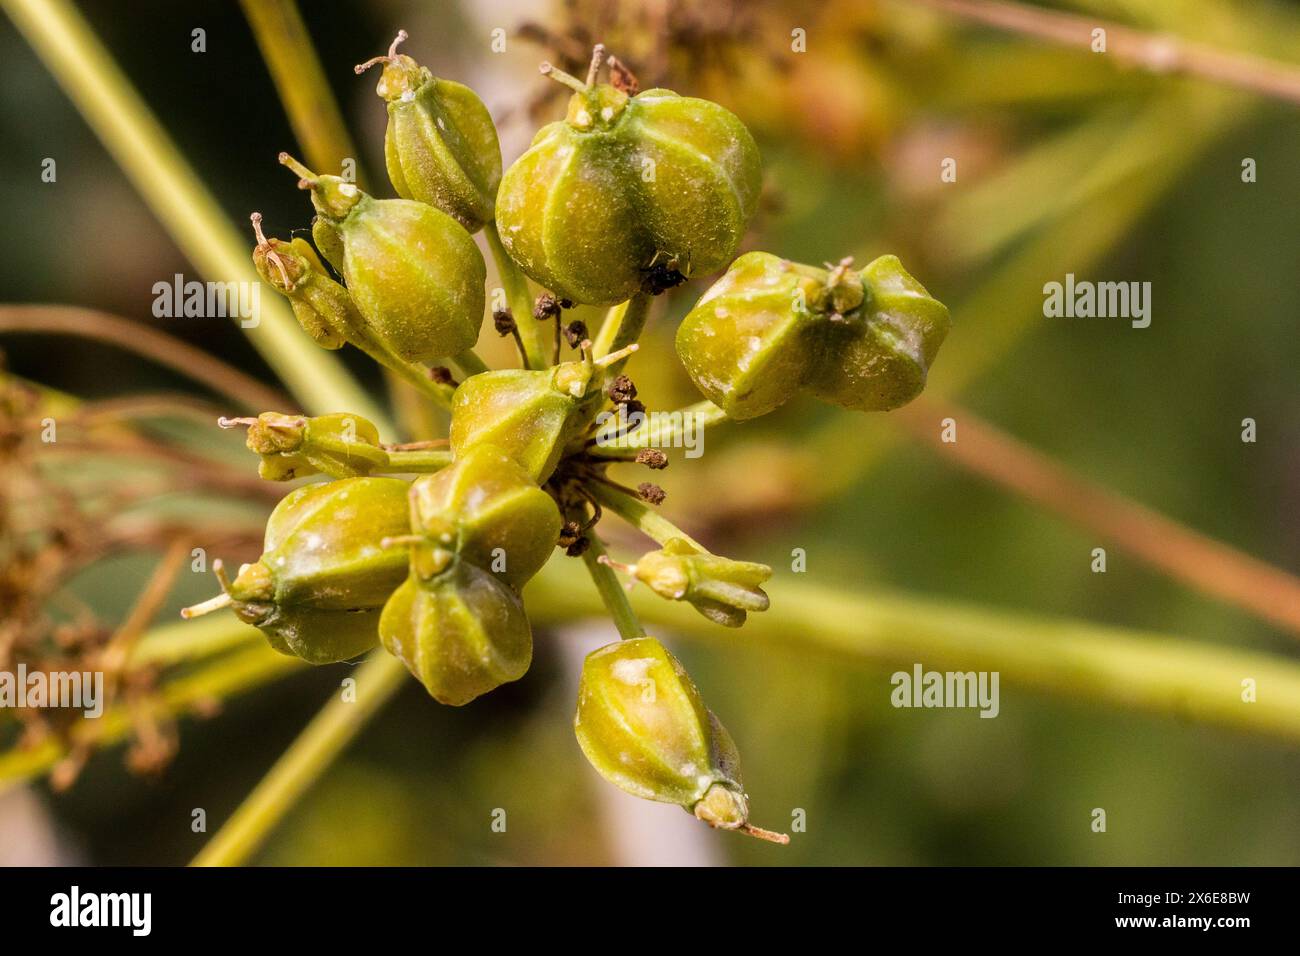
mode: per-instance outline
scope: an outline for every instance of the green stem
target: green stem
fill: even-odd
[[[637,341],[643,331],[649,312],[651,297],[643,293],[639,293],[631,299],[626,304],[607,350],[597,355],[598,358],[619,350]],[[618,374],[628,359],[624,358],[607,367],[606,375],[611,378]],[[615,317],[612,312],[606,319],[606,325]],[[602,325],[600,337],[605,339],[605,329]]]
[[[232,225],[74,6],[66,0],[0,0],[2,5],[188,259],[208,281],[257,282],[246,237]],[[287,303],[275,295],[261,296],[259,323],[244,330],[253,345],[309,412],[328,413],[345,407],[375,422],[382,432],[392,432],[387,418],[333,357],[313,345],[298,325]]]
[[[1186,637],[1099,625],[1092,622],[991,609],[882,590],[858,595],[804,583],[789,573],[764,585],[773,598],[770,611],[749,616],[740,646],[730,632],[711,624],[684,602],[664,601],[648,589],[636,591],[630,600],[639,616],[666,630],[757,653],[762,645],[779,645],[804,653],[820,652],[885,668],[910,670],[919,661],[926,669],[999,672],[1004,711],[1022,707],[1022,690],[1097,706],[1158,714],[1180,724],[1193,722],[1279,737],[1300,745],[1300,663],[1274,655],[1189,641]],[[534,625],[552,625],[599,612],[600,605],[557,560],[546,567],[527,587],[526,600]],[[1242,701],[1242,680],[1252,679],[1260,691],[1255,702]],[[883,700],[891,688],[883,676],[877,688]]]
[[[468,377],[490,371],[490,367],[472,349],[462,352],[451,359],[464,377]]]
[[[309,34],[294,0],[241,0],[241,6],[271,75],[297,140],[310,167],[322,172],[333,172],[340,169],[343,161],[350,158],[356,165],[356,182],[365,189],[357,152],[349,134]]]
[[[721,408],[708,401],[703,401],[667,414],[656,422],[654,417],[649,418],[644,426],[623,437],[617,437],[615,433],[606,433],[597,436],[598,443],[587,450],[589,455],[614,459],[630,457],[627,453],[646,448],[667,448],[682,447],[682,440],[687,421],[691,421],[697,438],[702,428],[730,420]]]
[[[484,233],[497,268],[498,274],[510,308],[521,335],[529,367],[533,369],[544,369],[550,365],[539,324],[532,319],[533,302],[526,277],[504,249],[495,221],[484,226]]]
[[[585,487],[602,506],[615,513],[659,544],[664,545],[672,538],[683,539],[702,552],[708,553],[708,549],[670,521],[662,516],[659,511],[638,498],[610,485],[600,482],[590,482]]]
[[[633,639],[645,636],[645,631],[630,604],[627,593],[612,568],[599,560],[606,552],[604,545],[593,530],[588,533],[590,544],[582,557],[605,607],[612,617],[622,640]]]
[[[389,465],[386,471],[398,473],[429,473],[438,471],[450,465],[452,460],[452,455],[449,449],[435,449],[433,450],[388,451]]]
[[[404,683],[408,671],[400,661],[382,649],[372,653],[355,672],[355,701],[349,702],[340,693],[333,696],[220,829],[193,860],[193,866],[235,866],[243,864],[255,853],[300,797]]]
[[[612,349],[612,343],[621,326],[623,318],[630,302],[624,302],[610,308],[606,314],[596,338],[593,343],[593,356],[598,359],[609,353]]]

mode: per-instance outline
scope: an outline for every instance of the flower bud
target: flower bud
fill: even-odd
[[[590,653],[584,661],[574,726],[579,745],[595,769],[609,782],[638,797],[678,805],[715,828],[736,829],[781,843],[789,838],[753,827],[748,822],[748,806],[740,776],[738,752],[729,733],[705,706],[695,686],[680,663],[654,638],[644,637],[614,643]]]
[[[268,240],[262,233],[260,213],[251,216],[257,240],[252,259],[261,279],[289,299],[291,307],[301,326],[318,345],[333,350],[341,348],[360,324],[360,317],[346,290],[330,277],[312,246],[300,237],[287,242],[273,238]]]
[[[843,407],[864,411],[889,410],[910,402],[924,387],[926,374],[950,326],[947,309],[927,294],[893,256],[880,257],[858,273],[851,270],[847,259],[829,270],[798,264],[756,251],[740,257],[699,301],[679,326],[676,343],[681,360],[698,388],[733,419],[744,420],[775,410],[802,389]]]
[[[653,88],[632,96],[610,84],[595,82],[604,49],[598,47],[585,84],[544,64],[544,72],[574,89],[566,119],[541,128],[529,149],[503,175],[495,212],[503,245],[525,273],[556,294],[585,304],[606,305],[624,301],[651,284],[657,292],[684,278],[719,270],[735,253],[756,207],[761,183],[760,157],[752,136],[736,116],[715,103]]]
[[[261,457],[259,476],[267,480],[284,481],[319,473],[334,479],[363,476],[388,465],[388,455],[380,445],[377,428],[367,420],[350,412],[308,417],[266,412],[253,419],[220,419],[222,427],[248,425],[246,446]]]
[[[409,526],[407,483],[393,478],[352,478],[310,485],[292,491],[274,509],[267,523],[263,554],[257,562],[244,566],[232,583],[217,568],[224,594],[184,612],[189,617],[231,605],[240,619],[263,630],[276,650],[318,664],[350,659],[376,644],[380,609],[408,571],[405,553],[381,547],[383,537],[404,533]]]
[[[337,176],[318,176],[283,153],[280,161],[301,175],[300,186],[310,189],[318,217],[312,228],[319,247],[346,280],[347,291],[370,332],[405,361],[430,362],[442,356],[458,354],[474,346],[484,314],[486,268],[481,254],[467,231],[451,217],[426,203],[403,199],[376,200]]]
[[[387,102],[388,122],[385,138],[385,160],[389,177],[399,197],[430,204],[451,216],[472,233],[493,219],[496,194],[503,170],[497,133],[489,112],[476,94],[465,85],[437,78],[408,55],[396,53],[396,47],[407,35],[400,31],[387,56],[378,57],[356,68],[357,74],[380,62],[384,66],[376,91]]]
[[[760,585],[772,575],[771,567],[757,563],[736,561],[704,552],[682,538],[672,538],[661,549],[642,556],[634,566],[634,576],[661,596],[671,600],[684,600],[690,603],[706,618],[723,626],[736,627],[743,625],[749,611],[766,611],[771,603]]]

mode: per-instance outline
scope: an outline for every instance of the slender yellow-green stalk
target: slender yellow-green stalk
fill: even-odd
[[[304,792],[325,770],[379,708],[391,698],[408,676],[403,663],[383,650],[377,650],[354,672],[355,684],[353,701],[338,694],[321,710],[192,862],[193,866],[230,866],[243,864],[257,851],[269,833],[283,818]]]
[[[484,233],[498,272],[506,298],[520,332],[530,368],[543,369],[551,364],[543,340],[539,323],[533,320],[532,313],[533,305],[526,277],[504,249],[495,222],[485,225]]]
[[[209,281],[259,281],[251,262],[251,242],[231,225],[218,205],[73,5],[65,0],[0,0],[2,5],[189,260]],[[386,417],[332,356],[313,345],[297,324],[287,303],[269,292],[260,298],[260,320],[256,327],[243,329],[254,346],[309,412],[324,413],[347,409],[369,418],[384,432],[392,432]]]
[[[321,172],[337,173],[346,158],[356,163],[356,183],[368,190],[356,149],[347,130],[309,34],[294,0],[241,0],[241,6],[274,82],[297,140],[310,167]]]
[[[628,640],[645,636],[645,631],[629,602],[627,594],[611,566],[599,560],[607,555],[604,545],[593,531],[588,533],[590,541],[589,546],[582,556],[594,584],[604,606],[613,619],[621,639]]]

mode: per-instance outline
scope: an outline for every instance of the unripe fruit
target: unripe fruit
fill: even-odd
[[[717,104],[657,88],[631,96],[612,85],[595,82],[602,50],[598,48],[586,85],[546,66],[543,70],[575,89],[566,119],[541,128],[528,151],[505,172],[497,198],[496,217],[501,239],[510,255],[529,276],[558,295],[586,304],[608,305],[626,300],[642,290],[656,266],[685,278],[718,270],[735,254],[757,203],[761,182],[760,157],[752,136],[736,116]]]
[[[844,408],[880,412],[907,404],[923,390],[928,372],[950,325],[947,309],[904,271],[896,256],[882,256],[857,273],[849,268],[849,259],[828,270],[796,263],[766,253],[752,252],[738,258],[725,275],[704,294],[679,327],[676,340],[678,355],[698,388],[733,419],[748,419],[774,410],[803,389]]]
[[[606,370],[637,349],[634,345],[594,361],[590,355],[590,342],[583,342],[583,360],[564,363],[547,370],[498,370],[473,375],[460,385],[453,398],[450,444],[455,458],[484,443],[502,449],[538,483],[547,481],[569,443],[584,433],[604,399],[602,393]]]
[[[561,521],[557,505],[503,450],[480,444],[441,472],[418,480],[411,491],[411,533],[399,539],[410,544],[410,575],[386,604],[380,623],[380,637],[387,650],[398,656],[439,702],[459,706],[503,683],[521,678],[531,662],[531,632],[518,591],[550,557],[560,533]]]
[[[388,122],[385,138],[385,160],[389,178],[399,196],[429,204],[450,215],[473,233],[493,219],[496,193],[503,172],[497,133],[490,115],[479,97],[465,85],[438,78],[410,57],[396,52],[397,45],[407,37],[401,30],[385,57],[377,57],[354,68],[358,74],[378,63],[385,64],[376,91],[387,102]]]
[[[337,176],[318,176],[283,153],[280,161],[301,175],[299,186],[310,189],[318,216],[312,231],[320,249],[345,279],[349,295],[371,332],[405,361],[430,362],[440,357],[458,354],[474,346],[483,317],[486,269],[483,258],[469,233],[450,216],[422,202],[402,199],[376,200]]]
[[[452,465],[435,474],[417,479],[411,490],[411,531],[429,538],[431,542],[455,552],[459,559],[493,572],[518,591],[550,559],[563,524],[555,500],[538,486],[525,470],[500,449],[486,444],[471,448]]]
[[[705,706],[695,686],[680,663],[654,638],[644,637],[614,643],[590,653],[584,661],[574,725],[579,745],[595,769],[609,782],[638,797],[679,805],[713,827],[740,830],[778,842],[788,842],[786,837],[750,826],[736,747],[729,733]]]
[[[305,486],[290,493],[275,508],[267,523],[263,554],[257,562],[244,566],[232,583],[217,566],[225,594],[186,611],[188,617],[231,605],[240,619],[261,629],[276,650],[318,664],[350,659],[375,646],[380,609],[408,571],[404,552],[382,547],[382,539],[408,529],[408,484],[393,478],[354,478]]]

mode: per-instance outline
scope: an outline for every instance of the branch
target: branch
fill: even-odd
[[[1181,74],[1200,78],[1300,104],[1300,69],[1288,64],[1247,54],[1226,51],[1166,34],[1154,34],[1084,16],[996,0],[913,0],[937,10],[992,27],[1085,50],[1091,50],[1092,30],[1102,27],[1106,32],[1106,55],[1120,62],[1157,74]]]

